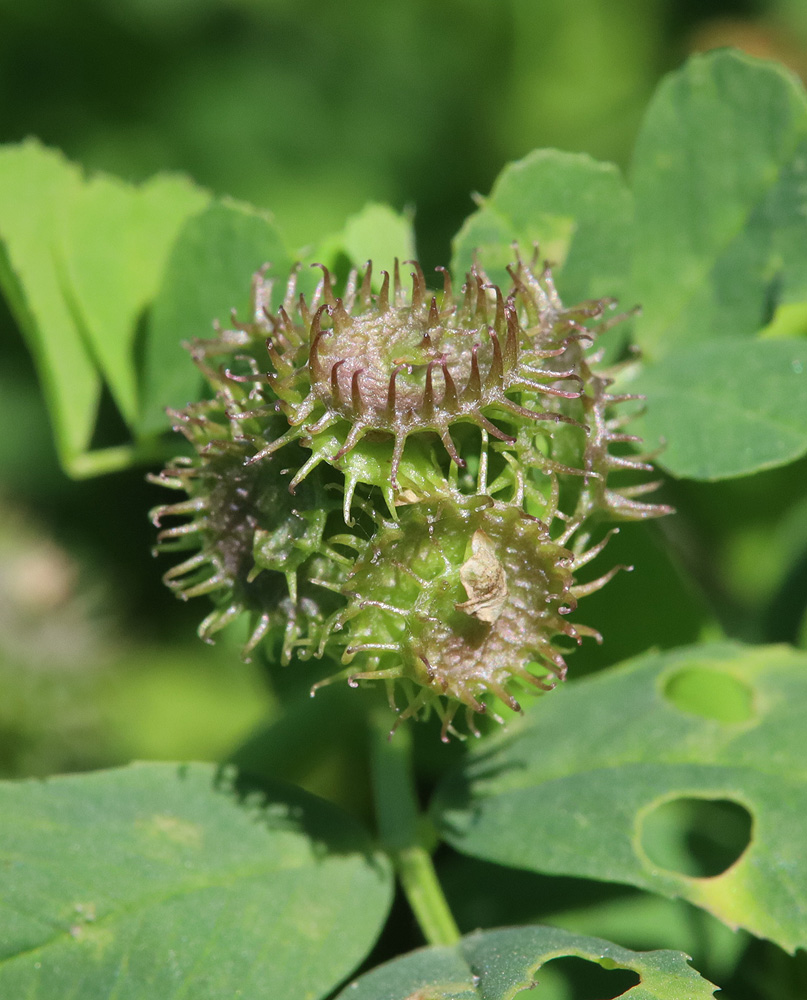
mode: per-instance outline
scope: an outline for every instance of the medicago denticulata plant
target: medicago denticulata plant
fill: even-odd
[[[642,125],[629,175],[584,156],[541,150],[508,167],[455,237],[451,266],[423,273],[408,220],[374,204],[313,250],[292,251],[267,216],[170,177],[136,188],[93,177],[32,142],[0,150],[0,284],[41,370],[64,467],[77,476],[150,460],[161,571],[174,594],[202,606],[200,637],[262,664],[276,694],[275,716],[220,765],[151,763],[39,781],[2,783],[2,996],[427,1000],[568,996],[575,976],[597,974],[587,995],[706,1000],[719,982],[727,997],[796,1000],[807,938],[807,878],[802,717],[807,684],[805,601],[797,589],[807,432],[807,99],[785,70],[726,51],[695,59],[662,82]],[[734,513],[749,498],[787,512],[777,576],[803,621],[783,637],[729,612],[730,581],[714,568]],[[92,416],[103,379],[129,431],[130,442],[94,450]],[[697,557],[692,524],[709,525],[715,545]],[[696,598],[675,573],[691,573],[704,596]],[[396,883],[412,910],[390,909]],[[761,579],[775,574],[755,548]],[[721,517],[705,518],[710,496]]]
[[[433,707],[441,719],[444,740],[462,704],[474,733],[473,713],[484,713],[490,695],[519,712],[511,681],[547,690],[568,669],[557,637],[576,642],[597,632],[568,621],[580,598],[606,584],[614,570],[583,584],[575,573],[598,555],[608,538],[592,541],[594,519],[642,519],[670,510],[638,499],[649,484],[613,487],[612,473],[651,469],[643,459],[614,453],[617,445],[640,440],[627,432],[617,405],[636,398],[608,391],[613,380],[591,348],[608,303],[599,300],[564,309],[547,266],[540,273],[516,255],[506,293],[474,266],[457,297],[446,270],[441,294],[428,292],[420,265],[413,261],[411,294],[404,293],[396,260],[393,281],[385,271],[379,293],[371,292],[372,265],[349,275],[343,296],[336,293],[327,267],[310,303],[297,291],[294,271],[278,312],[270,312],[270,286],[261,272],[254,281],[252,321],[190,346],[214,393],[174,415],[197,454],[171,463],[158,481],[187,493],[187,499],[155,509],[154,520],[180,514],[184,523],[160,530],[160,546],[194,551],[166,574],[166,582],[183,598],[212,593],[217,605],[199,629],[207,639],[245,610],[252,614],[247,655],[266,637],[282,636],[281,661],[297,653],[341,656],[347,680],[384,679],[396,710],[393,684],[401,680],[408,700],[397,721]]]

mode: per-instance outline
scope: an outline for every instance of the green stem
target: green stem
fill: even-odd
[[[77,454],[62,454],[62,460],[66,471],[73,479],[84,479],[121,471],[139,465],[163,462],[175,452],[176,448],[167,449],[166,443],[157,437],[151,437],[128,444],[87,451]]]
[[[421,846],[415,846],[397,853],[394,857],[397,872],[404,892],[427,942],[433,945],[451,945],[460,940],[460,933],[440,884],[429,852]]]
[[[460,933],[439,882],[427,844],[430,839],[428,821],[419,812],[414,784],[411,755],[411,736],[409,730],[399,730],[391,741],[388,734],[388,715],[377,721],[372,728],[372,773],[378,826],[382,846],[391,856],[403,890],[427,942],[433,945],[452,945],[460,939]]]

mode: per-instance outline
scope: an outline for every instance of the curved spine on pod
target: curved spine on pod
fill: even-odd
[[[254,276],[251,319],[189,345],[193,360],[208,382],[210,397],[171,414],[192,447],[192,456],[175,460],[153,480],[186,495],[153,511],[160,551],[182,551],[184,558],[165,573],[165,582],[181,599],[208,594],[215,604],[198,631],[206,640],[246,612],[252,620],[244,656],[268,641],[283,662],[312,655],[342,660],[329,680],[384,681],[400,721],[437,711],[446,739],[461,708],[475,733],[474,717],[499,703],[519,712],[518,690],[548,690],[565,677],[568,650],[596,631],[570,621],[579,600],[608,583],[616,568],[584,583],[576,574],[606,546],[600,522],[660,517],[671,509],[643,499],[658,484],[630,481],[651,469],[650,456],[634,453],[640,439],[624,430],[631,417],[618,411],[636,397],[612,391],[616,370],[603,369],[595,338],[616,320],[606,318],[610,299],[563,307],[548,269],[517,255],[504,291],[475,263],[458,292],[444,268],[439,291],[431,292],[416,261],[405,290],[398,262],[374,290],[371,262],[340,289],[326,266],[310,300],[297,292],[298,267],[288,279],[282,303],[273,309],[267,269]]]

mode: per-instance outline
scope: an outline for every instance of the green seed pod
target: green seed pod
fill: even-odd
[[[456,297],[446,271],[442,294],[428,294],[421,268],[413,261],[411,296],[403,294],[397,262],[391,290],[387,272],[378,295],[370,293],[372,268],[369,264],[360,283],[354,273],[343,296],[337,297],[327,268],[310,305],[296,295],[296,274],[292,275],[282,307],[274,314],[267,307],[271,285],[259,275],[254,286],[254,319],[218,342],[225,351],[241,336],[240,349],[251,356],[251,372],[240,375],[228,370],[227,377],[251,384],[250,406],[230,412],[255,450],[252,461],[261,461],[292,441],[301,441],[312,453],[291,481],[292,490],[323,461],[345,473],[346,521],[350,499],[359,481],[381,488],[392,510],[399,489],[421,493],[446,487],[440,460],[424,462],[415,447],[405,450],[410,439],[439,438],[451,462],[460,469],[468,463],[454,439],[459,426],[469,424],[507,445],[514,445],[518,427],[527,421],[537,425],[536,435],[548,439],[558,425],[575,423],[557,402],[579,399],[584,381],[567,356],[569,346],[581,335],[574,321],[584,313],[537,311],[538,320],[527,328],[519,320],[535,312],[532,298],[522,307],[518,287],[507,297],[475,267],[467,277],[461,297]],[[281,409],[290,425],[285,434],[267,440],[266,429],[251,423]],[[544,447],[533,454],[533,464],[552,467],[551,448]],[[269,371],[262,370],[260,353],[271,366]],[[601,306],[583,312],[594,316]],[[479,451],[478,433],[472,451]]]
[[[349,600],[346,608],[334,618],[327,641],[336,641],[333,631],[347,630],[343,661],[351,665],[339,675],[351,681],[383,679],[390,684],[390,700],[394,704],[393,683],[403,682],[411,699],[397,722],[433,707],[442,719],[444,740],[459,706],[464,706],[473,732],[472,713],[486,712],[486,696],[495,696],[516,712],[521,709],[511,689],[513,681],[545,691],[554,686],[553,677],[564,679],[567,666],[556,636],[577,642],[594,631],[571,623],[564,617],[575,609],[579,591],[574,582],[574,571],[590,554],[579,557],[552,538],[545,524],[512,504],[500,503],[485,495],[458,496],[409,504],[401,510],[398,521],[382,520],[367,550],[358,560],[343,589]]]
[[[325,491],[319,481],[308,482],[299,497],[292,497],[276,466],[246,462],[250,453],[243,442],[231,439],[225,413],[227,401],[219,394],[213,400],[200,402],[174,414],[176,426],[196,447],[196,458],[179,458],[152,481],[187,494],[187,499],[155,508],[150,514],[159,531],[156,552],[196,551],[166,572],[163,582],[183,600],[208,593],[217,606],[200,624],[199,635],[206,641],[245,612],[252,618],[250,634],[243,651],[246,659],[265,637],[281,638],[281,660],[287,663],[294,649],[319,646],[319,629],[338,603],[331,592],[310,582],[315,577],[338,587],[344,580],[351,561],[323,541],[329,513],[339,507],[332,491]],[[165,528],[161,526],[165,518],[190,516],[190,520]],[[213,385],[218,377],[200,361]]]
[[[404,294],[397,265],[373,294],[370,263],[360,279],[354,271],[339,296],[327,268],[310,303],[296,293],[296,269],[289,279],[283,305],[274,313],[269,306],[271,285],[263,271],[254,277],[252,320],[190,345],[193,359],[208,380],[213,397],[173,415],[196,455],[174,462],[156,481],[188,493],[188,499],[156,509],[153,519],[185,515],[190,521],[161,530],[157,548],[198,548],[193,555],[166,573],[166,583],[183,598],[209,593],[217,605],[199,629],[206,640],[244,611],[253,617],[247,655],[265,638],[282,637],[280,656],[285,663],[295,654],[341,657],[346,668],[335,674],[350,680],[381,679],[403,687],[409,700],[398,719],[437,710],[446,736],[461,704],[470,715],[485,710],[489,695],[518,711],[511,681],[544,689],[566,674],[563,645],[595,633],[566,619],[579,598],[606,583],[613,571],[586,585],[576,583],[575,571],[601,551],[608,537],[593,533],[597,521],[654,518],[670,509],[636,499],[657,484],[612,485],[612,475],[650,470],[646,457],[624,451],[639,439],[626,433],[618,405],[635,397],[611,394],[612,377],[592,346],[606,319],[607,299],[564,309],[549,274],[518,258],[510,271],[512,285],[505,295],[475,265],[458,297],[445,270],[442,293],[429,294],[419,264],[413,263],[411,295]]]

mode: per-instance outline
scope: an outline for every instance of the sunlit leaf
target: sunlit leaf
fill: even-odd
[[[59,455],[64,466],[70,470],[75,459],[88,447],[94,427],[101,383],[64,290],[64,267],[60,244],[61,225],[66,208],[81,186],[80,169],[59,154],[30,139],[22,144],[0,148],[0,286],[35,359],[52,421]]]
[[[494,281],[509,283],[505,267],[513,261],[513,242],[517,242],[527,256],[537,242],[541,258],[552,262],[561,297],[569,304],[588,298],[612,296],[621,297],[630,263],[632,199],[616,166],[598,162],[585,155],[549,150],[537,150],[503,169],[489,196],[481,200],[480,208],[468,218],[455,239],[452,269],[458,279],[470,268],[475,253]]]
[[[351,819],[332,806],[294,789],[241,787],[231,774],[217,779],[214,767],[206,765],[139,764],[124,769],[31,782],[0,784],[0,802],[4,819],[0,835],[2,870],[0,993],[8,998],[80,997],[84,1000],[193,997],[197,1000],[218,1000],[223,996],[312,1000],[330,992],[365,956],[384,922],[390,899],[390,875],[385,860],[371,855],[368,839]]]
[[[383,267],[390,268],[396,256],[401,263],[416,256],[412,218],[397,213],[387,205],[372,203],[365,206],[362,211],[347,220],[342,236],[344,250],[357,267],[362,267],[367,260],[372,260],[376,271]]]
[[[368,973],[349,985],[338,995],[337,1000],[495,1000],[509,1000],[517,994],[536,988],[536,996],[550,996],[544,987],[551,974],[546,964],[563,956],[575,956],[610,970],[625,969],[637,974],[641,981],[622,995],[639,1000],[710,1000],[714,987],[689,966],[683,953],[669,951],[633,952],[597,938],[585,937],[552,927],[529,926],[474,933],[464,938],[456,946],[425,949],[408,954]]]
[[[567,686],[533,706],[523,724],[477,748],[461,771],[447,777],[440,789],[434,812],[445,839],[466,854],[530,870],[628,883],[669,896],[679,896],[705,908],[731,926],[741,926],[790,950],[807,944],[807,863],[803,848],[803,818],[807,809],[803,740],[803,706],[807,691],[807,656],[784,647],[747,648],[725,644],[650,655]],[[688,808],[702,800],[720,818],[699,832],[721,857],[720,840],[730,833],[731,812],[750,815],[751,829],[727,869],[709,878],[684,874],[678,864],[661,864],[649,857],[687,857],[687,824],[664,833],[682,839],[648,848],[650,821],[663,833],[656,814],[671,801]],[[727,716],[727,698],[734,707]]]
[[[656,460],[675,476],[711,480],[740,476],[793,461],[807,453],[807,339],[710,341],[680,349],[643,369],[635,386],[648,400],[642,431],[648,443],[662,442],[666,445]]]
[[[83,183],[65,208],[63,245],[68,291],[94,360],[98,365],[126,422],[133,425],[137,414],[137,383],[134,353],[135,336],[144,311],[158,291],[169,250],[186,218],[205,207],[210,195],[184,178],[159,174],[138,188],[107,175],[98,175]]]
[[[205,204],[209,196],[188,181],[174,177],[156,177],[140,188],[103,174],[85,180],[79,167],[32,141],[0,150],[0,285],[36,359],[51,414],[62,464],[70,474],[83,475],[129,463],[131,457],[125,448],[89,452],[102,381],[106,381],[124,419],[132,425],[137,411],[137,383],[134,353],[139,323],[158,287],[167,254],[182,221]]]
[[[780,66],[727,50],[695,57],[661,83],[648,111],[635,148],[632,176],[636,210],[636,248],[632,294],[644,309],[635,331],[647,358],[659,357],[684,344],[695,345],[705,338],[750,336],[769,322],[778,303],[807,301],[807,98],[797,78]]]
[[[143,404],[140,429],[143,433],[159,431],[167,427],[166,407],[181,407],[199,398],[202,378],[182,346],[184,342],[215,337],[214,322],[230,327],[232,310],[244,321],[250,320],[250,291],[252,274],[266,264],[272,264],[271,273],[277,275],[279,284],[275,294],[281,298],[292,262],[279,233],[269,217],[247,206],[228,201],[214,203],[186,223],[172,249],[154,305],[146,341],[143,383]]]

